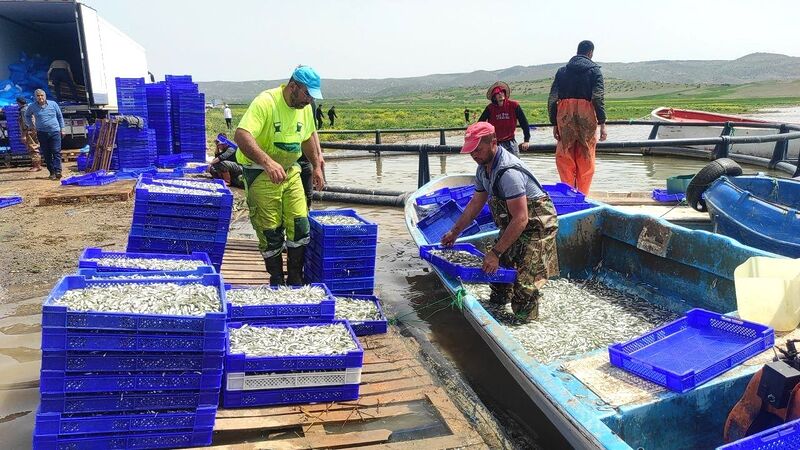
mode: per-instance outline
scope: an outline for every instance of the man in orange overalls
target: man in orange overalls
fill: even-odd
[[[604,102],[604,82],[600,67],[592,61],[594,45],[591,41],[586,40],[579,43],[576,56],[572,57],[568,63],[557,71],[548,99],[548,110],[550,122],[554,126],[553,133],[557,141],[556,156],[556,164],[562,182],[569,184],[584,194],[588,194],[595,169],[595,150],[597,139],[596,134],[598,123],[600,127],[600,142],[607,138]]]

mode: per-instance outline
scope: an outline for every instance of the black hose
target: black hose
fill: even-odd
[[[338,202],[369,205],[381,206],[404,207],[407,196],[406,194],[398,196],[371,195],[347,193],[321,191],[314,191],[312,198],[318,201]]]
[[[340,186],[326,185],[323,190],[326,192],[337,193],[364,194],[368,195],[389,196],[401,196],[406,194],[406,192],[390,190],[382,190],[345,186]]]

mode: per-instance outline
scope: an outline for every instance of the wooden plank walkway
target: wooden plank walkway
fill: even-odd
[[[480,436],[417,358],[414,339],[401,336],[393,326],[387,334],[359,337],[365,351],[359,400],[322,404],[239,409],[220,409],[217,414],[213,446],[204,448],[232,450],[259,449],[308,449],[331,448],[388,449],[400,448],[408,449],[488,448]],[[268,279],[256,241],[228,240],[221,272],[227,283],[256,285],[266,283]],[[402,432],[402,437],[392,438],[393,433],[411,428],[418,429],[423,421],[423,429],[432,430],[426,436]]]

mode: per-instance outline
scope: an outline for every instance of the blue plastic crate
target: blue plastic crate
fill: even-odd
[[[42,327],[42,351],[120,351],[143,352],[217,352],[225,347],[225,332],[220,332],[197,334],[157,333],[92,332],[84,330],[76,331],[71,331],[62,327],[46,327]]]
[[[189,240],[219,243],[226,243],[228,234],[228,227],[214,231],[208,231],[193,229],[184,229],[172,227],[161,227],[136,223],[132,223],[130,231],[130,235],[142,237],[165,239],[170,239]]]
[[[378,228],[377,224],[366,220],[360,216],[352,209],[338,209],[340,210],[309,211],[309,220],[312,231],[318,235],[320,235],[324,238],[332,236],[377,236]],[[362,225],[351,225],[343,226],[323,225],[314,218],[327,215],[342,215],[355,218],[362,222]]]
[[[470,200],[473,196],[475,191],[474,183],[469,185],[462,186],[456,187],[450,187],[450,193],[451,199],[457,201],[464,198],[469,198]]]
[[[450,200],[451,200],[450,190],[448,187],[444,187],[426,195],[420,196],[415,199],[416,204],[421,206],[426,205],[438,204],[442,204]]]
[[[659,202],[670,203],[682,202],[685,198],[686,193],[677,193],[671,194],[665,189],[653,189],[651,196],[655,200]]]
[[[378,297],[371,295],[346,295],[346,297],[360,300],[373,302],[376,306],[380,314],[381,320],[361,321],[352,321],[348,320],[356,336],[362,336],[386,333],[388,328],[388,322],[385,316]]]
[[[360,247],[320,247],[319,242],[312,239],[307,248],[311,250],[317,257],[322,259],[331,258],[376,258],[376,245]]]
[[[359,384],[345,385],[325,387],[279,389],[246,391],[230,391],[224,390],[222,396],[222,404],[227,408],[296,404],[321,403],[338,402],[358,399],[359,393]]]
[[[133,216],[132,225],[146,227],[152,227],[182,230],[196,230],[206,232],[213,232],[225,230],[227,232],[230,224],[230,220],[209,220],[194,218],[155,215],[138,213],[134,212]]]
[[[142,411],[168,411],[182,409],[190,409],[207,406],[217,406],[220,390],[201,391],[193,390],[191,391],[155,391],[143,393],[134,393],[64,394],[42,394],[40,401],[40,412],[81,413],[123,411],[127,412]]]
[[[324,258],[320,255],[315,253],[315,249],[308,245],[306,255],[306,262],[310,261],[316,266],[324,271],[339,270],[352,270],[369,269],[374,271],[376,264],[376,259],[374,256],[364,257],[328,257]]]
[[[209,164],[201,164],[196,166],[190,167],[184,167],[183,170],[184,173],[193,174],[200,174],[204,173],[208,170],[209,166]]]
[[[424,245],[420,247],[420,257],[440,269],[447,274],[466,282],[510,283],[513,283],[516,279],[516,270],[500,267],[495,274],[487,274],[480,268],[469,268],[453,264],[444,259],[431,254],[431,250],[441,250],[446,248],[440,245]],[[484,255],[474,245],[466,243],[458,243],[448,248],[454,250],[466,251],[483,259]]]
[[[226,347],[225,372],[303,371],[314,370],[340,370],[348,368],[357,368],[363,366],[363,349],[347,321],[334,321],[331,323],[342,323],[349,329],[353,340],[358,348],[342,355],[294,356],[256,357],[243,354],[230,353],[230,347]],[[269,324],[254,322],[250,326],[255,326],[275,328],[283,328],[309,326],[314,326],[309,324]],[[228,325],[229,330],[242,327],[243,323],[231,321]]]
[[[548,194],[555,205],[574,203],[585,203],[585,194],[578,191],[569,185],[564,183],[557,183],[554,185],[542,185],[543,188]]]
[[[53,435],[66,436],[80,434],[119,433],[145,432],[159,430],[178,430],[182,429],[193,430],[206,429],[214,426],[217,407],[209,406],[188,410],[182,410],[171,412],[138,413],[86,414],[37,413],[35,421],[34,434],[41,436]]]
[[[310,285],[324,289],[327,295],[327,299],[318,303],[304,304],[290,304],[246,305],[238,306],[228,303],[227,308],[229,320],[241,321],[248,322],[252,320],[257,320],[263,322],[267,322],[273,319],[286,321],[288,319],[317,319],[329,321],[333,320],[335,309],[335,303],[331,292],[325,284],[313,283]],[[247,287],[233,286],[230,290],[248,289]]]
[[[44,351],[42,355],[41,370],[55,370],[67,372],[90,372],[95,373],[155,371],[164,372],[176,372],[218,370],[223,369],[224,351],[197,353],[182,353],[170,352],[166,353],[144,352],[86,352]]]
[[[339,249],[345,249],[353,247],[375,247],[377,244],[377,235],[365,236],[331,236],[325,237],[312,231],[311,236],[311,242],[318,248],[336,251]]]
[[[212,264],[215,267],[221,263],[225,248],[226,242],[199,241],[184,239],[168,239],[130,234],[128,240],[127,251],[144,252],[154,252],[163,253],[170,252],[180,254],[188,254],[196,252],[202,252],[207,253]]]
[[[609,348],[610,361],[613,365],[681,394],[691,390],[768,348],[774,344],[774,330],[767,326],[730,317],[702,309],[696,308],[687,312],[685,316],[625,343],[612,344]]]
[[[320,265],[320,261],[311,257],[310,253],[307,253],[307,255],[305,267],[306,273],[310,273],[322,280],[328,280],[344,278],[357,278],[374,277],[375,273],[375,264],[365,267],[347,267],[322,269]]]
[[[355,278],[333,279],[323,280],[314,273],[307,273],[306,277],[315,282],[324,282],[333,294],[338,295],[367,291],[371,293],[374,289],[375,282],[374,277]]]
[[[74,393],[127,392],[193,390],[212,390],[221,388],[222,370],[213,370],[198,372],[171,373],[167,372],[149,372],[118,374],[79,374],[56,371],[42,370],[40,376],[40,393],[45,394]]]
[[[224,333],[227,313],[222,279],[219,274],[207,274],[198,279],[175,278],[128,280],[89,279],[82,276],[74,275],[63,277],[55,286],[43,304],[42,313],[42,326],[53,341],[49,341],[51,345],[75,345],[67,342],[61,343],[58,336],[63,335],[66,329],[73,330],[108,330],[132,332],[160,332],[173,331],[179,333]],[[166,282],[180,285],[194,283],[214,287],[220,295],[220,312],[209,312],[202,316],[179,316],[109,312],[81,311],[68,310],[66,306],[57,305],[56,301],[68,291],[96,286],[104,286],[128,284],[143,285]],[[118,345],[124,345],[129,335],[117,339]],[[113,348],[88,348],[85,350],[116,350]],[[71,349],[66,347],[50,349]],[[65,336],[69,339],[70,331]],[[45,349],[44,340],[41,348]]]
[[[140,180],[136,187],[135,200],[137,202],[141,199],[151,202],[183,204],[188,204],[202,206],[227,207],[232,207],[233,201],[233,195],[229,193],[224,193],[221,195],[213,195],[175,194],[170,193],[150,192],[145,187],[149,184]],[[194,189],[197,191],[203,192],[202,190]]]
[[[151,202],[145,199],[137,199],[134,205],[133,213],[141,215],[153,215],[217,220],[230,221],[232,210],[232,206],[219,207],[213,206],[180,205],[168,203]]]
[[[95,269],[99,271],[120,272],[150,272],[147,270],[118,266],[114,267],[110,266],[99,266],[95,261],[88,261],[88,259],[111,258],[122,258],[120,257],[155,259],[182,260],[192,260],[201,262],[207,266],[211,266],[211,262],[207,254],[200,252],[194,252],[184,255],[134,252],[115,252],[105,251],[99,248],[87,247],[79,257],[78,268]]]
[[[596,207],[596,205],[586,202],[581,203],[563,203],[554,205],[558,216]]]
[[[21,203],[22,201],[22,197],[20,196],[10,196],[8,197],[0,197],[0,208],[4,208],[10,206]]]
[[[800,449],[800,418],[760,432],[728,444],[718,447],[717,450],[763,450]]]
[[[74,435],[65,437],[48,435],[42,436],[34,434],[33,439],[33,450],[95,450],[118,449],[168,449],[184,447],[195,447],[211,445],[213,437],[213,426],[200,430],[174,431],[161,431],[146,433],[139,433],[100,435]]]
[[[440,242],[442,237],[450,230],[463,212],[456,202],[451,200],[444,204],[437,210],[418,222],[417,227],[429,243],[436,243]],[[474,220],[472,224],[463,231],[460,236],[468,236],[480,232],[478,224]]]

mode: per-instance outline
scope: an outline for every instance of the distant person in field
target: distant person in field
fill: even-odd
[[[501,81],[497,81],[487,91],[487,98],[490,102],[477,121],[488,122],[495,127],[498,144],[518,157],[520,150],[524,151],[528,149],[530,138],[530,131],[527,119],[518,102],[509,99],[511,91],[508,85]],[[524,142],[518,146],[515,137],[517,122],[522,129]]]
[[[333,128],[334,126],[335,120],[337,117],[335,109],[335,106],[333,106],[328,110],[327,114],[330,122],[330,127]]]
[[[232,112],[227,103],[226,105],[225,103],[223,111],[223,116],[225,120],[227,129],[230,131],[232,127],[232,118],[233,120]]]
[[[320,130],[323,128],[324,117],[324,113],[322,108],[322,104],[320,104],[316,107],[315,112],[315,117],[317,129]]]
[[[604,80],[599,66],[592,61],[594,45],[591,41],[586,40],[579,43],[576,56],[572,57],[566,65],[558,70],[552,85],[548,101],[549,122],[554,125],[553,131],[554,137],[557,141],[556,156],[556,164],[562,182],[569,184],[584,194],[589,193],[595,168],[596,132],[599,124],[600,132],[599,141],[607,140],[606,117],[604,105]]]
[[[470,110],[466,108],[465,108],[464,112],[465,124],[468,125],[469,125],[470,121]]]

